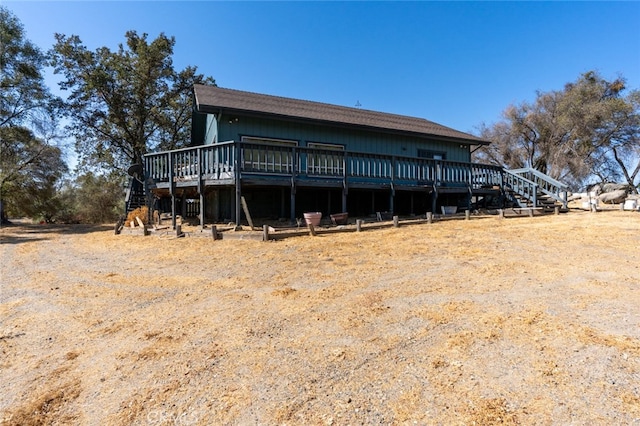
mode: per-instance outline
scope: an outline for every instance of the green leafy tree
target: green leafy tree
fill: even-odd
[[[124,176],[120,173],[115,171],[105,174],[97,174],[89,172],[79,176],[76,180],[77,190],[76,197],[76,213],[82,223],[109,223],[117,220],[123,209],[123,185],[125,181]]]
[[[61,88],[70,92],[65,104],[72,123],[68,127],[76,140],[76,149],[84,166],[105,166],[125,170],[131,163],[140,163],[144,154],[150,151],[184,146],[189,143],[189,125],[191,117],[191,101],[189,96],[194,83],[214,84],[214,80],[196,73],[196,67],[189,67],[177,73],[173,68],[172,57],[175,40],[162,34],[149,43],[147,34],[138,35],[134,30],[126,34],[126,45],[120,44],[115,52],[104,46],[92,51],[84,46],[79,37],[56,34],[57,42],[50,53],[55,72],[63,75],[64,79],[60,84]]]
[[[25,38],[25,34],[22,26],[18,19],[6,8],[0,6],[0,127],[6,127],[24,125],[28,126],[30,121],[38,111],[49,106],[52,98],[44,82],[42,70],[46,64],[46,57],[38,48]]]
[[[34,218],[42,218],[50,222],[54,216],[59,206],[56,202],[55,198],[58,182],[68,170],[63,158],[60,148],[44,143],[25,127],[6,127],[0,129],[0,187],[3,197],[4,207],[9,214],[17,216],[26,216]]]
[[[38,48],[25,38],[24,30],[18,19],[6,8],[0,6],[0,202],[2,219],[5,220],[5,209],[13,214],[50,217],[53,206],[47,198],[55,191],[56,180],[68,169],[62,160],[62,151],[52,143],[56,140],[56,111],[60,101],[52,96],[45,84],[42,71],[46,63],[46,57]]]
[[[121,172],[114,171],[100,174],[90,172],[83,173],[72,180],[66,180],[58,191],[57,198],[61,207],[55,217],[56,221],[67,223],[108,223],[116,221],[122,212],[123,204],[123,198],[125,178]]]
[[[578,187],[586,180],[595,175],[604,180],[624,179],[632,185],[638,174],[638,132],[639,112],[637,91],[624,96],[625,82],[620,78],[609,82],[594,72],[583,73],[576,82],[567,84],[563,90],[538,94],[534,102],[511,105],[503,112],[503,120],[491,126],[481,127],[481,136],[493,141],[492,145],[479,151],[475,158],[510,168],[531,167]]]

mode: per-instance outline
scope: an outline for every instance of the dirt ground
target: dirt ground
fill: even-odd
[[[288,424],[303,425],[411,424],[640,425],[640,212],[609,211],[596,213],[581,212],[530,218],[475,218],[361,232],[299,237],[270,242],[114,235],[112,226],[13,225],[1,229],[0,358],[0,425],[80,424],[85,425]]]

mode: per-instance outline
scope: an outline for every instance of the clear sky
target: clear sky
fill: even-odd
[[[133,2],[129,1],[109,2],[38,2],[1,0],[1,4],[13,12],[25,27],[27,38],[46,51],[54,44],[54,33],[77,34],[90,50],[104,45],[115,50],[129,29],[148,34],[152,40],[161,32],[176,38],[174,65],[178,69],[195,64],[201,73],[214,77],[221,87],[349,106],[360,104],[362,108],[425,118],[463,131],[472,132],[482,123],[494,123],[509,104],[534,100],[537,91],[558,90],[587,70],[598,70],[608,80],[624,75],[630,88],[640,89],[640,2],[205,2]]]

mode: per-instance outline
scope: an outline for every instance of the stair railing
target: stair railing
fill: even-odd
[[[533,207],[537,207],[537,201],[538,185],[537,183],[509,170],[504,170],[504,188],[512,190],[514,193],[518,194],[523,198],[531,202]]]
[[[137,179],[133,177],[130,177],[128,186],[126,187],[125,198],[125,215],[130,211],[138,207],[139,202],[138,198],[145,195],[143,184]]]
[[[125,189],[125,201],[124,212],[125,216],[126,216],[131,204],[131,197],[133,181],[134,177],[130,177],[129,182]]]
[[[510,170],[509,172],[516,175],[521,176],[536,183],[540,192],[561,203],[565,209],[567,206],[567,194],[568,186],[533,168],[522,168],[520,169]]]

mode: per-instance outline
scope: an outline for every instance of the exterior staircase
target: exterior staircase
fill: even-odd
[[[146,205],[146,197],[144,188],[144,184],[135,177],[131,177],[126,191],[125,198],[125,216],[130,212],[138,208]]]
[[[532,208],[539,209],[544,213],[553,212],[557,206],[564,212],[568,211],[567,200],[567,192],[568,186],[532,168],[523,168],[512,170],[504,170],[504,184],[505,200],[515,208]]]

